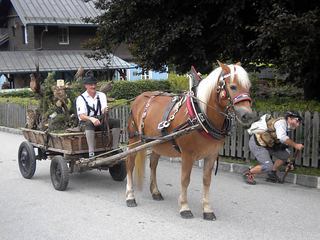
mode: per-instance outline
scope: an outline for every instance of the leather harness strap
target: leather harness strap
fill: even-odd
[[[141,135],[141,139],[145,136],[144,131],[144,122],[147,115],[147,112],[151,103],[152,99],[156,96],[154,95],[150,97],[144,109],[144,111],[142,115],[141,130],[142,131]]]
[[[163,117],[162,122],[159,123],[158,127],[159,131],[160,129],[163,137],[164,136],[168,134],[167,129],[170,125],[170,123],[172,119],[170,119],[170,121],[167,121],[169,115],[171,111],[176,104],[178,102],[179,98],[178,96],[174,96],[171,101],[165,112]],[[171,141],[174,148],[180,153],[181,153],[181,151],[174,138]],[[173,117],[174,118],[174,115],[172,115]]]
[[[166,93],[161,93],[149,96],[151,95],[146,95],[146,97],[150,97],[145,107],[142,115],[141,130],[141,134],[139,134],[137,130],[136,125],[133,119],[132,118],[131,122],[134,132],[131,134],[129,134],[129,138],[132,138],[136,136],[140,136],[141,140],[147,142],[160,139],[164,136],[166,136],[168,133],[166,129],[170,126],[170,122],[174,119],[175,115],[178,111],[181,105],[184,98],[179,97],[179,96]],[[150,137],[145,135],[144,128],[144,122],[147,116],[147,113],[153,99],[154,98],[158,96],[168,96],[172,97],[172,99],[164,114],[162,121],[163,119],[163,121],[159,123],[158,128],[161,132],[163,136]],[[186,121],[175,128],[171,133],[181,130],[189,126],[193,125],[195,124],[190,124],[190,121]],[[175,140],[175,138],[172,138],[171,141],[174,148],[180,153],[181,153],[180,149]],[[173,114],[168,118],[169,115],[173,108],[177,103],[178,101],[178,105],[177,108]],[[130,110],[130,115],[131,117],[132,113]]]
[[[208,118],[206,114],[202,112],[197,101],[193,101],[193,98],[191,97],[191,93],[189,92],[187,100],[187,108],[189,113],[189,117],[192,119],[197,119],[200,124],[202,125],[203,129],[200,130],[202,135],[203,135],[210,138],[220,140],[224,138],[229,134],[231,127],[231,119],[227,118],[226,119],[225,121],[222,129],[219,129],[216,127],[214,125]]]
[[[232,123],[232,118],[234,117],[229,115],[229,109],[233,107],[233,105],[242,101],[252,101],[248,92],[241,93],[236,96],[232,98],[229,93],[224,80],[225,79],[231,76],[231,74],[224,75],[221,73],[219,84],[217,91],[217,100],[219,100],[220,91],[225,91],[227,99],[229,100],[229,104],[226,108],[225,113],[221,113],[226,116],[222,129],[217,128],[208,118],[206,114],[200,109],[198,101],[194,101],[193,95],[197,87],[202,79],[198,75],[193,66],[191,72],[193,78],[195,82],[191,80],[191,84],[190,91],[187,92],[186,104],[189,115],[189,117],[187,121],[181,124],[172,131],[173,132],[180,130],[188,126],[199,124],[198,130],[202,133],[201,134],[212,139],[221,140],[230,134]],[[171,124],[169,120],[171,119],[167,120],[170,113],[172,109],[175,105],[178,100],[175,99],[174,95],[162,92],[152,95],[146,95],[146,97],[150,97],[145,107],[142,117],[141,129],[142,133],[140,134],[141,140],[146,141],[146,142],[158,139],[167,134],[166,128]],[[152,99],[157,96],[168,96],[174,97],[168,107],[163,117],[163,121],[158,125],[158,129],[162,131],[162,136],[153,137],[149,137],[144,135],[144,121],[146,117],[148,109],[151,103]],[[135,132],[128,137],[140,135],[136,133],[136,129],[133,119],[132,122],[133,128]],[[178,152],[180,152],[180,150],[173,138],[173,145]],[[180,102],[184,99],[180,99]],[[177,108],[176,112],[179,110]]]

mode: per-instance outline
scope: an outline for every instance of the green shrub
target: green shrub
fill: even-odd
[[[180,91],[184,91],[189,90],[189,78],[185,75],[178,75],[173,73],[169,73],[171,74],[168,74],[168,80],[170,84],[170,87],[171,91],[175,92]],[[205,75],[201,75],[202,80],[203,79],[208,76],[207,75],[207,74]]]
[[[170,88],[172,91],[176,91],[187,90],[189,89],[189,81],[188,77],[181,75],[178,76],[177,74],[168,74],[168,80],[170,84]]]
[[[22,98],[27,98],[34,97],[34,93],[32,91],[25,89],[22,90],[20,90],[8,92],[4,92],[0,93],[0,98],[19,97]]]
[[[170,89],[170,85],[168,81],[169,80],[139,80],[135,81],[120,81],[114,82],[112,89],[109,93],[108,95],[113,98],[118,99],[129,99],[133,98],[146,91],[169,91]]]
[[[39,101],[33,98],[28,98],[14,97],[10,97],[6,98],[0,97],[0,103],[5,103],[9,104],[10,103],[16,104],[24,106],[33,105],[38,105],[39,103]]]
[[[253,107],[252,105],[253,110],[265,112],[269,111],[274,112],[272,111],[283,112],[289,110],[301,111],[303,112],[308,111],[313,112],[315,111],[320,112],[320,102],[314,100],[310,101],[302,100],[297,100],[293,98],[273,97],[275,98],[257,99],[253,99]]]

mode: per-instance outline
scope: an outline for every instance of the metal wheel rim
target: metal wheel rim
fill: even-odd
[[[27,148],[24,148],[21,153],[20,155],[20,159],[21,165],[24,170],[28,169],[30,166],[30,161],[28,160],[30,157],[27,150],[25,149]]]
[[[61,169],[58,163],[57,165],[54,172],[54,177],[55,181],[59,183],[61,180]]]

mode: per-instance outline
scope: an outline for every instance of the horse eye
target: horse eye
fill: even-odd
[[[238,88],[234,85],[230,86],[230,88],[232,91],[236,91],[237,89]]]

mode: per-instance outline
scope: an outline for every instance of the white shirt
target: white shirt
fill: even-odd
[[[101,92],[97,91],[95,97],[93,98],[89,95],[87,91],[82,94],[88,103],[89,106],[96,110],[97,110],[97,106],[98,102],[97,96],[99,96],[100,101],[101,105],[101,112],[106,106],[107,108],[107,99],[105,94]],[[88,111],[86,104],[84,100],[81,96],[81,95],[77,97],[76,103],[77,113],[79,120],[80,120],[79,116],[80,114],[84,114],[87,115]],[[94,114],[93,110],[92,112],[91,110],[89,116],[93,116]]]
[[[290,137],[287,134],[288,131],[290,130],[287,121],[284,119],[280,119],[274,123],[274,127],[276,132],[277,138],[281,141],[279,142],[284,143]]]

